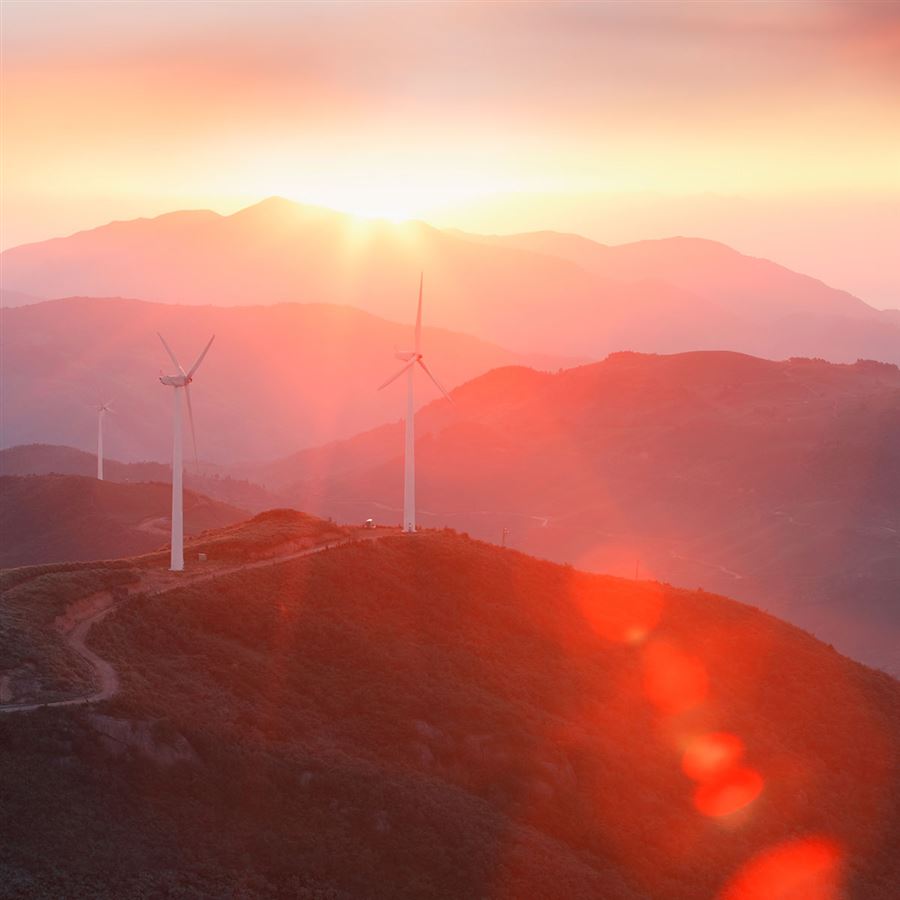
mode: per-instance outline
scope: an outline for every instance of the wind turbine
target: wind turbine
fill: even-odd
[[[97,479],[103,481],[103,420],[105,415],[111,408],[111,403],[102,403],[96,407],[98,414],[97,460]]]
[[[417,315],[415,329],[415,349],[411,351],[395,351],[396,358],[406,363],[399,371],[381,385],[378,390],[383,389],[405,373],[407,374],[407,413],[405,423],[404,484],[403,532],[413,533],[416,529],[415,508],[414,412],[414,372],[416,365],[420,366],[445,397],[452,403],[450,396],[424,363],[421,345],[423,275],[420,275]]]
[[[174,401],[172,477],[171,552],[170,571],[180,571],[184,570],[183,551],[183,488],[182,484],[183,468],[182,439],[182,404],[180,390],[183,389],[189,416],[195,459],[196,459],[196,439],[189,386],[194,376],[213,342],[214,334],[189,371],[186,374],[165,339],[158,333],[160,339],[168,354],[178,371],[177,375],[166,376],[161,374],[159,380],[164,385],[174,387]]]

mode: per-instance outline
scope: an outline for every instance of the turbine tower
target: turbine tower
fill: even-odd
[[[405,373],[407,374],[407,411],[405,425],[404,481],[403,532],[413,533],[416,529],[415,503],[414,414],[414,372],[416,365],[420,366],[445,397],[452,403],[450,396],[424,363],[421,346],[422,298],[424,276],[420,275],[420,281],[415,332],[415,349],[411,351],[396,351],[395,355],[397,359],[404,361],[405,365],[377,389],[383,389]]]
[[[110,409],[110,403],[102,403],[97,406],[98,418],[97,455],[97,479],[103,481],[103,420],[105,415]]]
[[[182,403],[180,391],[183,389],[188,411],[195,457],[196,459],[196,440],[189,387],[194,376],[213,342],[214,334],[189,371],[185,372],[162,335],[158,333],[160,339],[179,374],[170,376],[160,375],[160,383],[174,388],[172,482],[171,549],[170,571],[180,571],[184,570],[183,549],[183,464],[182,441]]]

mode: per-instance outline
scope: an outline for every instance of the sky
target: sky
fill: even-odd
[[[274,194],[356,213],[492,232],[551,229],[575,231],[608,243],[680,234],[714,238],[807,272],[882,306],[900,306],[900,267],[893,252],[900,225],[900,2],[522,3],[69,2],[3,0],[0,242],[7,247],[121,219],[194,207],[230,212]]]

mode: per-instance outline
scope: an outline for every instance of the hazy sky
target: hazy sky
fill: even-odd
[[[65,2],[3,0],[2,246],[53,236],[108,221],[199,205],[227,212],[272,194],[367,214],[424,218],[439,224],[504,231],[549,227],[576,230],[609,242],[673,233],[702,234],[806,270],[881,305],[900,304],[900,265],[886,257],[900,232],[900,2],[526,3]]]

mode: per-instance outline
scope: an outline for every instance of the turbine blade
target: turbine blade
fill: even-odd
[[[158,331],[157,333],[163,345],[174,364],[181,374],[185,374],[183,370],[173,352],[165,340],[162,336]]]
[[[417,315],[415,331],[415,353],[421,353],[421,332],[422,310],[423,277],[423,273],[420,273],[420,284],[419,289]]]
[[[411,368],[417,360],[413,359],[402,367],[397,373],[392,376],[377,388],[380,390],[384,388],[394,381]]]
[[[184,387],[189,421],[191,432],[195,463],[196,466],[199,470],[199,463],[197,449],[196,437],[189,385],[187,383]]]
[[[446,398],[452,403],[454,402],[452,398],[428,368],[420,357],[417,361],[418,363]]]
[[[215,338],[214,334],[200,355],[187,374],[188,378],[192,377],[199,367],[213,342]]]

